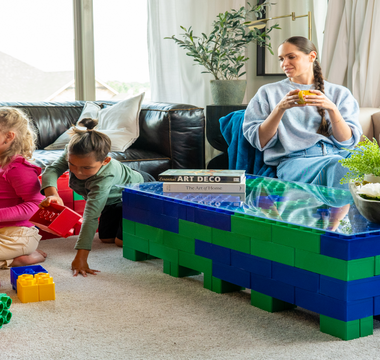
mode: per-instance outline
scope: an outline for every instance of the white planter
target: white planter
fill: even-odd
[[[364,180],[371,183],[380,183],[380,176],[375,176],[372,174],[368,174],[364,175]]]

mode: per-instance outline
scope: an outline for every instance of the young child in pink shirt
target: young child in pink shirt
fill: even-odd
[[[46,253],[37,249],[41,237],[37,228],[27,220],[38,210],[38,205],[44,197],[40,193],[40,184],[37,176],[42,172],[40,168],[29,163],[26,159],[31,159],[35,144],[35,135],[30,126],[28,118],[19,109],[7,107],[0,107],[0,268],[30,265],[45,261]]]

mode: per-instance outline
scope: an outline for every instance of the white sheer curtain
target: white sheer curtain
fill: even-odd
[[[192,26],[195,35],[201,36],[202,31],[207,34],[211,32],[211,25],[218,14],[227,10],[237,9],[245,5],[245,0],[148,0],[148,53],[152,101],[190,104],[205,108],[206,105],[213,103],[211,96],[210,81],[213,77],[209,74],[201,74],[205,69],[194,62],[192,57],[187,56],[185,50],[181,48],[172,40],[163,39],[174,35],[178,38],[183,31],[180,27],[181,25],[187,29]],[[216,154],[215,150],[206,144],[206,163]]]
[[[379,64],[380,50],[380,32],[378,26],[380,19],[380,2],[375,0],[334,0],[329,2],[325,29],[323,49],[322,68],[326,79],[331,82],[342,85],[347,86],[351,91],[361,107],[380,107],[380,68]]]

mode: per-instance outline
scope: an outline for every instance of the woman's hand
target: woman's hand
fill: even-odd
[[[64,206],[63,200],[57,195],[53,195],[45,197],[45,199],[39,204],[39,208],[44,208],[48,207],[51,203],[56,203],[56,204]]]
[[[101,271],[90,269],[87,260],[89,254],[89,250],[86,250],[82,249],[77,251],[77,254],[72,263],[73,276],[78,276],[76,275],[80,274],[85,277],[87,277],[87,273],[91,274],[96,275],[96,273]]]
[[[297,107],[302,107],[306,105],[304,104],[298,104],[299,98],[298,94],[300,90],[298,89],[294,90],[293,90],[286,94],[278,104],[277,106],[279,110],[286,110],[290,108]]]
[[[328,111],[335,111],[337,108],[335,104],[330,100],[327,98],[325,94],[318,90],[310,90],[310,92],[314,94],[312,95],[305,95],[304,98],[306,102],[306,106],[316,106],[320,108],[324,109]]]

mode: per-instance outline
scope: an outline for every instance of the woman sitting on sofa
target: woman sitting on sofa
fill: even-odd
[[[338,161],[350,155],[347,149],[353,148],[359,141],[362,131],[359,121],[359,110],[358,103],[347,88],[324,81],[321,69],[317,59],[317,52],[313,43],[306,38],[297,36],[286,39],[279,47],[278,55],[281,66],[287,76],[285,80],[263,86],[251,100],[246,110],[243,125],[243,134],[252,146],[264,152],[264,162],[268,165],[277,166],[277,177],[284,180],[297,181],[335,187],[340,187],[348,185],[340,185],[341,178],[348,172]],[[312,95],[304,96],[306,103],[298,104],[299,98],[298,94],[300,90],[309,90]]]

